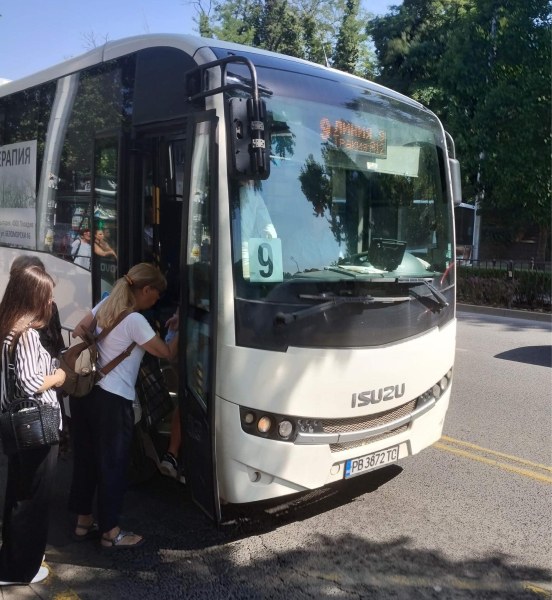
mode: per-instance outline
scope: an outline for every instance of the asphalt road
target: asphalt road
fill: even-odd
[[[70,536],[72,521],[65,508],[71,459],[59,460],[57,497],[46,560],[53,572],[44,584],[3,592],[5,599],[41,598],[51,600],[183,598],[190,599],[399,599],[451,599],[533,600],[550,597],[552,570],[552,478],[551,439],[552,327],[549,322],[460,312],[452,402],[447,417],[444,437],[430,449],[393,467],[303,495],[262,505],[225,511],[227,523],[219,531],[192,505],[185,486],[158,475],[128,491],[124,525],[145,535],[148,543],[138,550],[106,553],[92,543],[73,542]],[[0,462],[0,478],[4,486],[5,464]]]

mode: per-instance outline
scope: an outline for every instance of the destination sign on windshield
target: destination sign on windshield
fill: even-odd
[[[331,142],[335,147],[346,151],[366,153],[378,157],[385,158],[387,154],[387,139],[385,131],[374,127],[364,127],[339,119],[332,124],[328,118],[323,117],[320,122],[320,128],[322,140]]]

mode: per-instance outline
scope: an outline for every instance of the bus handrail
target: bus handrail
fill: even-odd
[[[189,102],[225,91],[233,89],[242,89],[240,90],[251,92],[255,101],[258,102],[259,98],[259,92],[256,69],[251,60],[245,57],[239,56],[230,56],[210,62],[201,65],[187,72],[185,76],[188,82],[196,73],[200,75],[198,84],[200,88],[205,85],[203,77],[207,70],[218,66],[225,67],[221,69],[222,75],[221,79],[222,83],[220,87],[209,90],[205,88],[195,94],[188,97]],[[251,77],[251,86],[240,83],[226,84],[226,66],[230,63],[241,63],[246,65],[249,70]],[[265,91],[270,95],[273,93],[269,90]]]
[[[70,327],[65,325],[61,325],[62,335],[63,338],[66,333],[67,338],[67,342],[66,347],[69,347],[71,343],[71,335],[74,330],[74,327]]]

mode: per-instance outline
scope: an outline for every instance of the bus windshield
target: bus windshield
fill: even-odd
[[[339,84],[331,94],[327,90],[335,83],[324,82],[325,92],[305,94],[311,84],[303,79],[294,86],[288,82],[285,95],[276,92],[266,100],[271,122],[271,173],[267,181],[231,183],[231,196],[234,275],[238,320],[238,337],[245,345],[286,347],[290,344],[326,346],[320,327],[327,330],[329,321],[354,328],[354,314],[361,314],[363,320],[381,321],[382,310],[409,325],[400,334],[396,327],[363,328],[366,338],[359,332],[341,335],[342,345],[368,345],[381,344],[419,333],[420,324],[412,326],[413,312],[430,313],[423,327],[435,325],[434,320],[450,319],[444,296],[437,302],[425,283],[439,293],[452,285],[451,277],[443,278],[452,260],[452,221],[444,174],[445,150],[442,132],[434,116],[419,107],[376,94],[371,90]],[[280,79],[290,80],[291,74],[271,71],[268,86],[278,87]],[[247,321],[256,322],[256,331],[240,336],[240,320],[245,331]],[[324,310],[312,308],[326,303]]]

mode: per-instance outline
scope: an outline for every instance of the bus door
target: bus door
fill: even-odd
[[[215,359],[217,312],[217,284],[216,219],[216,180],[217,166],[215,150],[216,122],[214,115],[203,114],[190,122],[186,150],[188,159],[184,186],[186,202],[183,217],[181,267],[180,340],[179,360],[181,365],[179,394],[187,481],[194,501],[204,512],[218,524],[220,520],[220,510],[215,459]]]
[[[216,522],[221,520],[214,462],[214,367],[214,324],[212,320],[215,291],[213,280],[216,273],[211,238],[213,224],[212,173],[214,146],[214,122],[207,119],[203,121],[191,121],[185,131],[183,127],[169,131],[146,131],[138,135],[133,144],[136,176],[134,183],[141,191],[141,218],[134,235],[135,245],[138,249],[133,262],[143,261],[156,263],[167,278],[167,292],[157,304],[155,317],[160,326],[180,307],[180,343],[177,373],[177,394],[181,420],[182,446],[179,458],[184,463],[186,481],[194,501]]]
[[[162,313],[159,318],[166,319],[174,313],[179,303],[180,283],[181,225],[182,217],[185,158],[185,132],[175,132],[170,134],[156,135],[149,135],[136,144],[141,158],[141,167],[139,171],[141,178],[140,187],[142,191],[142,222],[137,231],[142,233],[139,243],[141,249],[135,262],[143,261],[157,264],[167,279],[168,289],[158,307]]]

